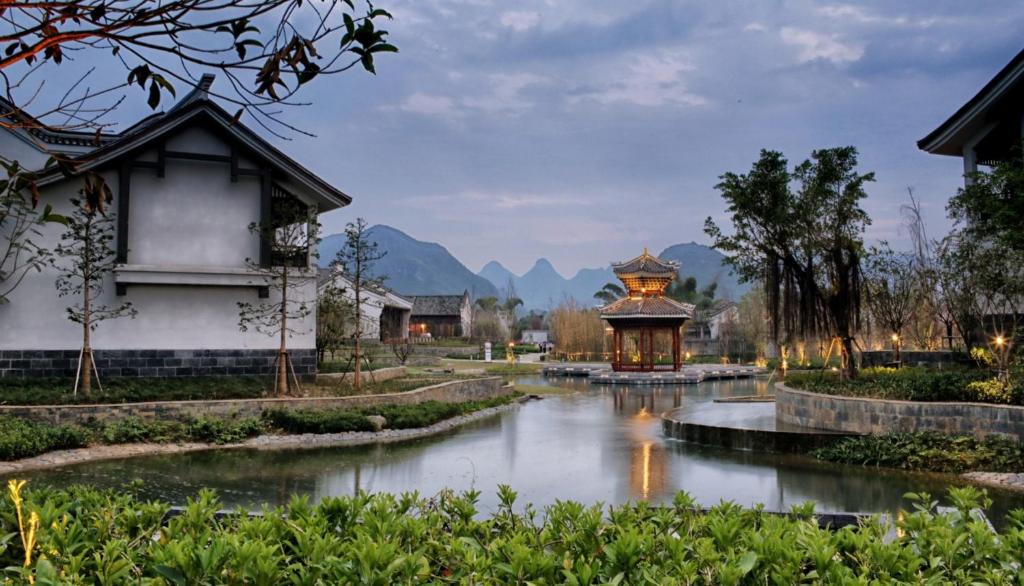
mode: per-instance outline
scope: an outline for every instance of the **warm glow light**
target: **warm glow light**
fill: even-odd
[[[1000,348],[1005,345],[1006,341],[1004,337],[1000,335],[994,339],[995,346],[1000,347]]]
[[[644,442],[642,450],[643,457],[642,472],[642,497],[647,498],[650,494],[650,474],[651,454],[652,442]]]
[[[899,340],[899,335],[894,333],[895,334],[892,334],[891,338],[893,342],[898,342]]]

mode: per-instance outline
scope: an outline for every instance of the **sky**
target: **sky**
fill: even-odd
[[[399,228],[417,239],[442,243],[474,272],[494,258],[516,273],[526,272],[538,257],[548,258],[563,275],[635,256],[645,246],[655,251],[679,242],[710,243],[702,229],[706,216],[725,221],[723,202],[714,187],[722,172],[746,172],[763,147],[782,151],[796,164],[817,148],[854,144],[859,150],[861,169],[877,175],[864,205],[873,219],[867,238],[906,245],[899,214],[910,187],[922,202],[930,235],[941,236],[948,228],[944,207],[962,181],[961,160],[922,153],[915,143],[954,112],[1023,47],[1024,3],[1017,1],[890,0],[847,3],[788,0],[669,1],[665,0],[378,0],[395,18],[387,26],[401,53],[378,57],[376,76],[358,72],[315,80],[303,96],[314,104],[287,112],[285,119],[317,137],[293,136],[277,146],[355,198],[351,206],[323,215],[325,233],[336,233],[356,217]]]

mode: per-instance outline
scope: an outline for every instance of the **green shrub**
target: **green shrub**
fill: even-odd
[[[78,487],[65,490],[27,490],[20,516],[39,515],[38,541],[28,566],[12,499],[0,500],[0,531],[9,536],[0,552],[0,563],[11,583],[66,584],[622,584],[1018,584],[1024,540],[1024,512],[1010,513],[1007,530],[995,534],[969,511],[987,504],[986,496],[975,488],[952,489],[948,497],[955,511],[939,514],[929,494],[911,494],[914,510],[894,518],[895,527],[873,522],[834,531],[820,528],[810,514],[814,506],[800,507],[787,517],[725,503],[699,514],[692,499],[682,492],[666,507],[654,507],[642,502],[607,508],[564,500],[540,510],[517,506],[515,492],[499,486],[500,505],[487,516],[478,509],[478,491],[457,495],[447,490],[435,496],[375,494],[325,498],[316,504],[296,497],[288,506],[265,510],[259,515],[217,516],[223,506],[212,491],[204,491],[165,523],[168,505],[137,500],[131,494]]]
[[[979,440],[967,435],[949,435],[932,432],[917,432],[847,438],[812,453],[817,458],[833,462],[860,465],[941,472],[994,471],[1018,472],[1024,469],[1024,445],[1014,439],[995,436]]]
[[[861,369],[857,379],[850,381],[840,380],[837,372],[828,371],[790,373],[785,381],[788,386],[813,392],[836,395],[868,397],[885,399],[923,401],[965,401],[1008,402],[1004,401],[993,401],[993,396],[985,395],[970,387],[971,383],[990,379],[992,374],[979,370],[963,369],[944,371],[937,371],[920,368],[908,368],[894,369],[881,367]],[[1013,404],[1021,404],[1022,394],[1017,390],[1005,396],[1012,397]]]
[[[55,425],[7,416],[0,416],[0,460],[7,461],[35,456],[49,451],[85,447],[88,442],[88,433],[79,426]]]
[[[264,412],[264,419],[272,427],[287,433],[297,434],[308,433],[337,433],[357,431],[372,431],[373,427],[366,418],[365,414],[360,410],[331,409],[317,410],[300,410],[277,409]]]

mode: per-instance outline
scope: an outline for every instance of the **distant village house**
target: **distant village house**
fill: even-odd
[[[407,339],[409,336],[413,302],[384,287],[365,288],[361,293],[361,321],[362,339],[386,341]],[[342,297],[354,305],[355,299],[355,289],[352,283],[343,273],[322,268],[319,272],[319,284],[318,291],[322,294],[326,287],[333,286],[341,292]]]
[[[413,303],[411,317],[410,334],[415,337],[449,338],[470,336],[472,329],[473,310],[468,290],[460,295],[431,295],[409,296]]]

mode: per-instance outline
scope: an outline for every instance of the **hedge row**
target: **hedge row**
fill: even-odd
[[[643,502],[607,508],[564,500],[542,510],[517,506],[514,491],[499,487],[500,506],[487,517],[477,508],[478,493],[442,493],[430,499],[414,494],[329,497],[312,506],[306,498],[296,498],[286,507],[264,510],[260,516],[216,514],[224,506],[207,490],[167,522],[167,504],[138,501],[129,494],[82,489],[25,491],[16,483],[11,489],[19,504],[6,497],[0,504],[0,532],[10,535],[0,553],[0,567],[13,582],[44,584],[494,584],[684,584],[707,585],[766,584],[1020,584],[1024,554],[1024,511],[1011,512],[1007,530],[997,534],[968,512],[986,502],[977,489],[954,489],[949,493],[956,512],[939,514],[929,495],[913,495],[915,511],[895,517],[896,528],[872,522],[835,531],[819,528],[807,505],[790,516],[780,516],[723,503],[702,514],[683,492],[667,507],[653,507]]]

